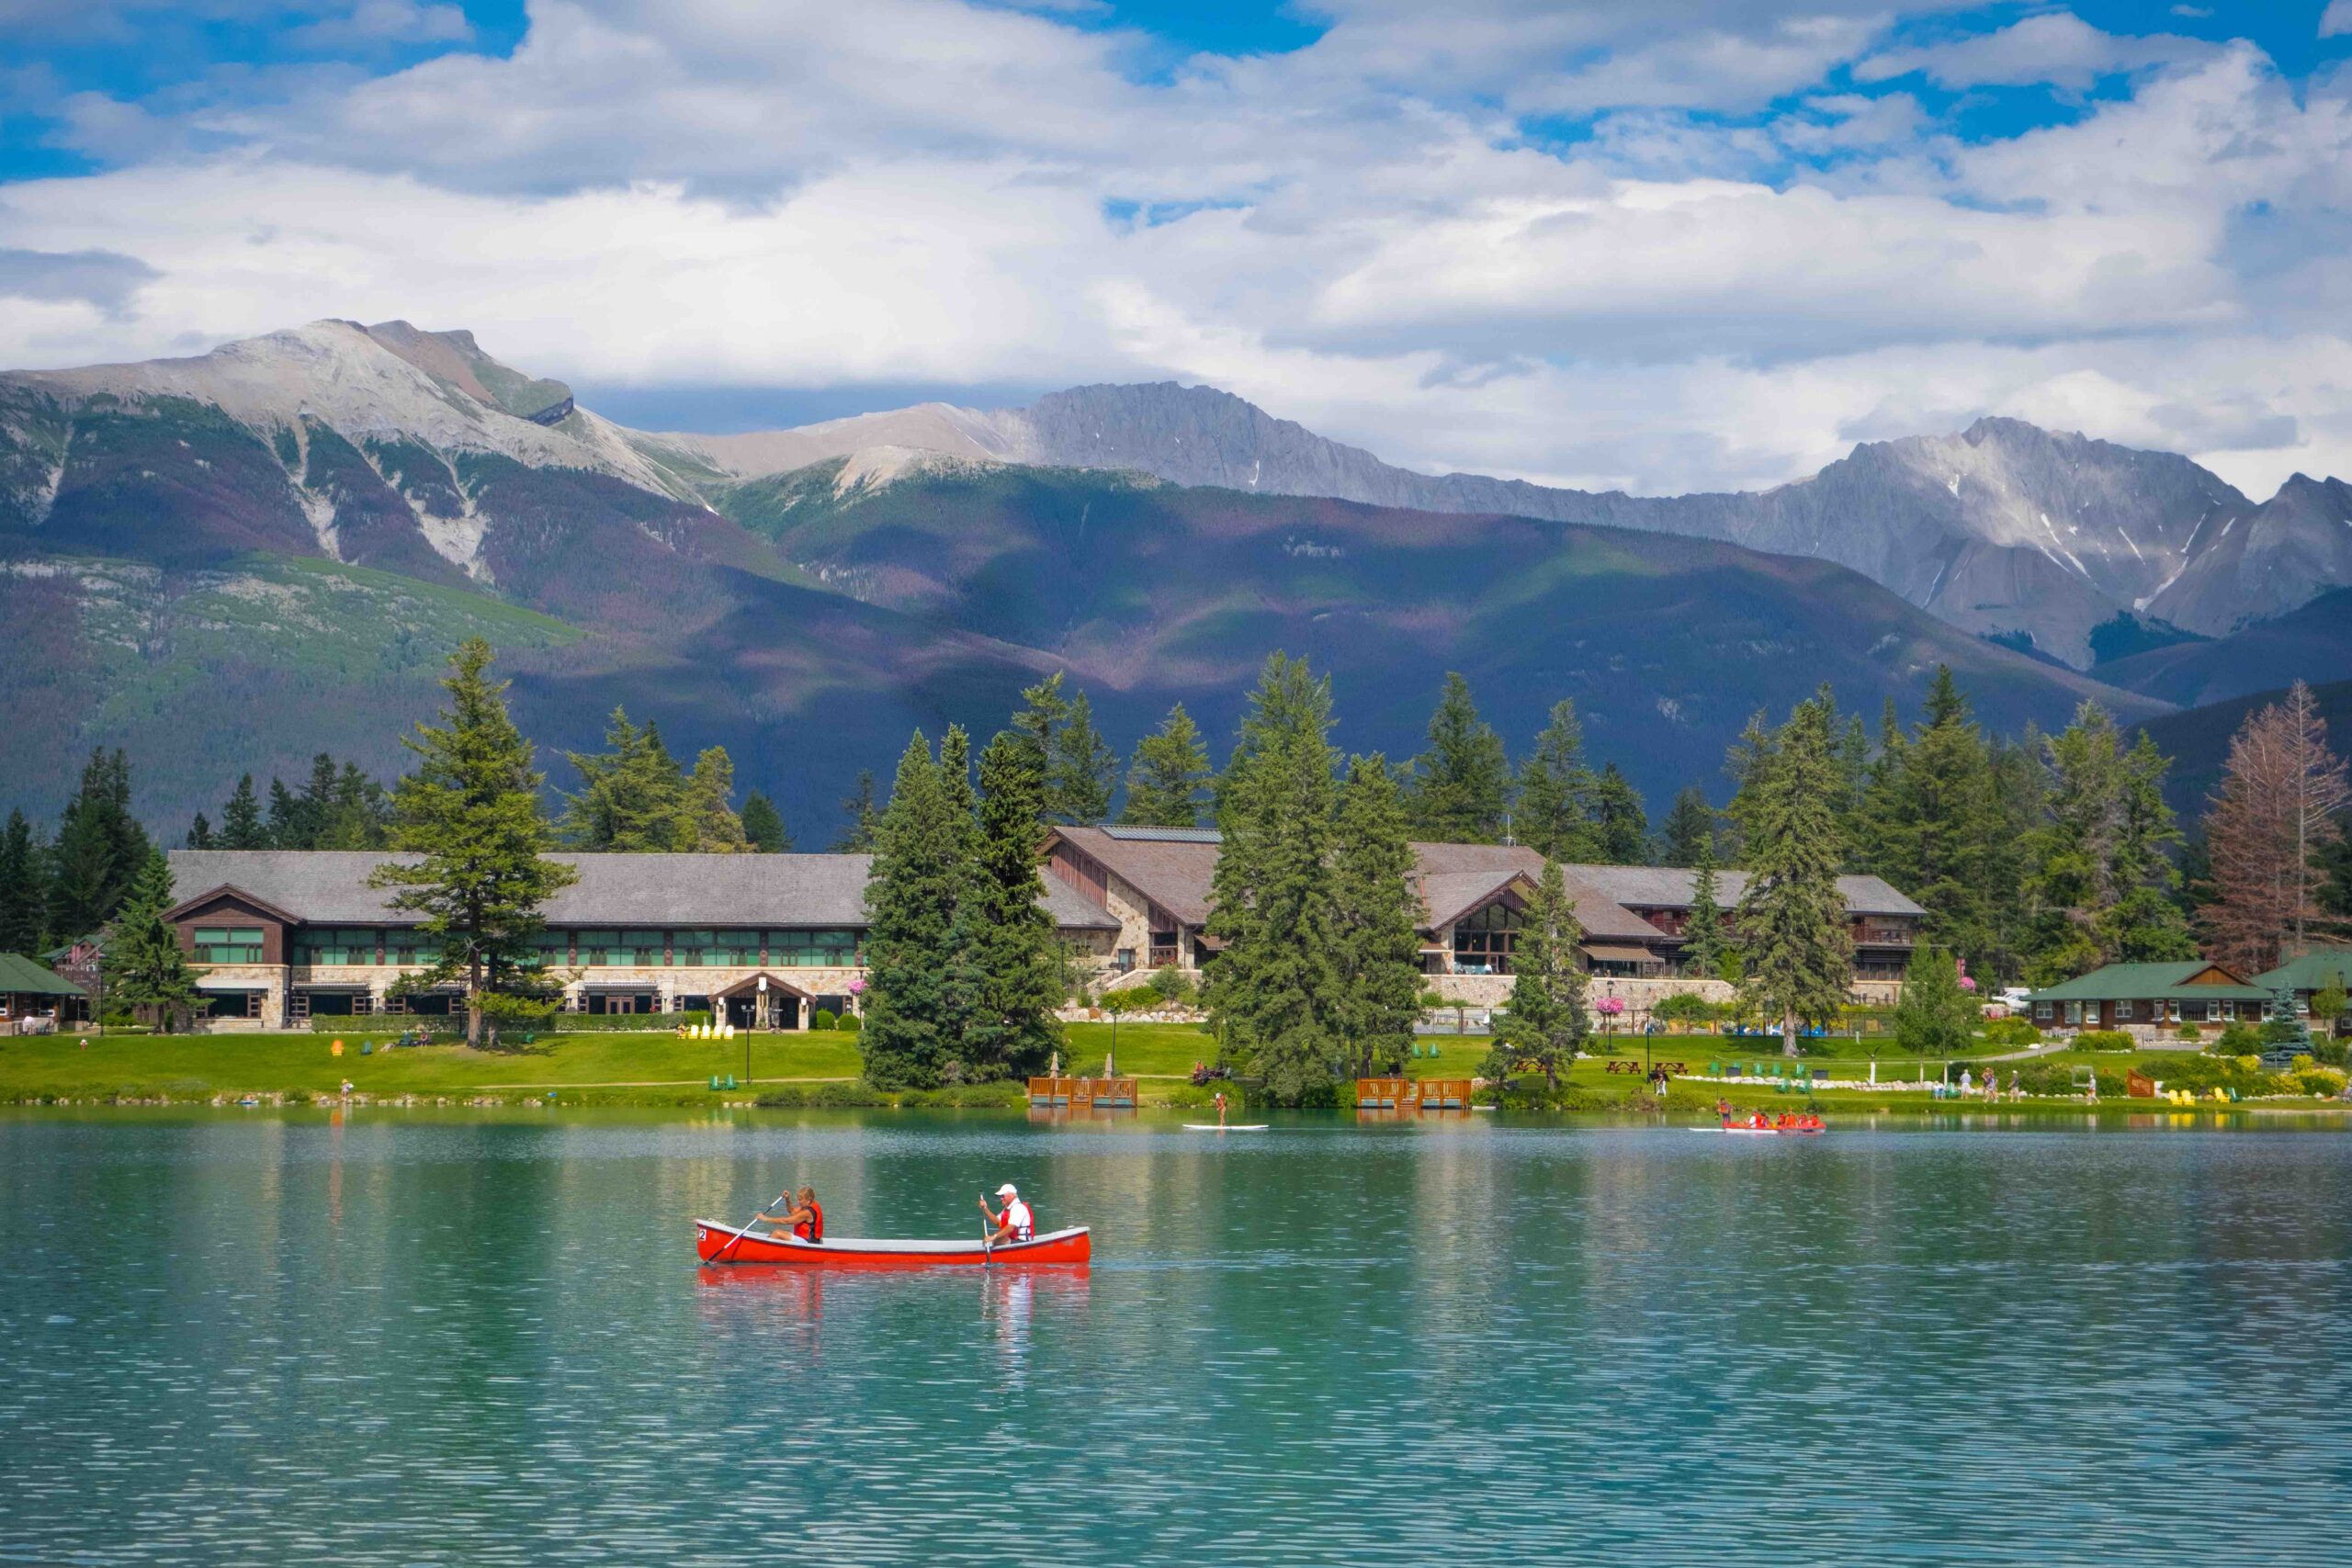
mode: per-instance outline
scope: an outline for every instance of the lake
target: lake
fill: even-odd
[[[1359,1125],[1332,1114],[1221,1139],[1154,1115],[1054,1126],[981,1113],[373,1111],[0,1111],[0,1562],[59,1563],[1255,1562],[1935,1562],[2344,1564],[2352,1450],[2352,1137],[2329,1120],[1850,1122],[1818,1139],[1729,1138],[1651,1123]],[[690,1220],[742,1216],[788,1185],[816,1185],[834,1235],[974,1235],[977,1194],[1012,1179],[1046,1225],[1093,1224],[1091,1269],[842,1276],[696,1269]]]

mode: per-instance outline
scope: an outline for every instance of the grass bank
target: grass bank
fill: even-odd
[[[729,1042],[681,1040],[672,1032],[559,1034],[520,1050],[478,1053],[455,1044],[361,1052],[355,1034],[337,1056],[323,1034],[106,1035],[84,1044],[74,1035],[0,1040],[0,1103],[123,1100],[190,1102],[252,1096],[312,1099],[334,1094],[345,1077],[367,1098],[519,1101],[556,1096],[561,1103],[667,1105],[739,1102],[760,1097],[816,1105],[851,1098],[860,1068],[856,1037],[831,1032],[763,1033]],[[1193,1064],[1215,1057],[1215,1039],[1190,1024],[1122,1023],[1116,1031],[1117,1068],[1140,1078],[1146,1103],[1190,1105],[1208,1098],[1187,1082]],[[1600,1111],[1645,1105],[1645,1082],[1637,1072],[1609,1073],[1602,1061],[1587,1059],[1569,1077],[1578,1104]],[[1491,1046],[1484,1037],[1439,1036],[1426,1041],[1410,1071],[1419,1077],[1467,1077],[1478,1073]],[[1684,1063],[1697,1074],[1718,1063],[1770,1064],[1770,1052],[1724,1052],[1731,1040],[1666,1036],[1650,1042],[1656,1060]],[[1709,1106],[1721,1094],[1741,1107],[1786,1108],[1804,1099],[1760,1085],[1686,1083],[1669,1093],[1670,1111]],[[1818,1091],[1824,1107],[1948,1111],[1954,1103],[1891,1089]],[[1098,1074],[1114,1038],[1108,1022],[1070,1025],[1063,1070]],[[2136,1064],[2156,1077],[2173,1077],[2184,1063],[2180,1053],[2087,1055],[2070,1052],[2045,1059],[2054,1066],[2087,1062],[2112,1075]],[[1935,1077],[1943,1064],[1881,1055],[1879,1078],[1888,1085]],[[1867,1042],[1861,1055],[1804,1059],[1843,1078],[1866,1077]],[[1642,1062],[1639,1038],[1598,1042],[1620,1065]],[[2028,1108],[2079,1109],[2078,1101],[2053,1098],[2020,1102]],[[1008,1086],[970,1097],[1014,1104],[1020,1097]],[[737,1087],[714,1094],[707,1086],[712,1075],[733,1075]]]

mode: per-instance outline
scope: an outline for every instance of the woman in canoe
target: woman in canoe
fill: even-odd
[[[821,1206],[812,1187],[803,1186],[795,1199],[793,1207],[781,1216],[763,1213],[759,1218],[789,1226],[791,1235],[813,1244],[822,1244],[824,1237],[824,1219]]]

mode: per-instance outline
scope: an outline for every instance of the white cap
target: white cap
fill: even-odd
[[[996,1195],[1000,1197],[1018,1197],[1017,1190],[1012,1183],[1009,1182],[1000,1187]]]

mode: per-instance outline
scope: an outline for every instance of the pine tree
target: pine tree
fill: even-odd
[[[1108,821],[1117,780],[1118,758],[1094,726],[1089,696],[1081,690],[1069,705],[1068,719],[1056,737],[1043,802],[1051,819],[1076,824],[1093,824]]]
[[[295,823],[299,844],[280,846],[313,849],[330,847],[323,841],[336,811],[339,796],[339,779],[333,757],[322,751],[314,756],[311,774],[295,799]]]
[[[1728,945],[1719,903],[1718,868],[1712,834],[1701,838],[1692,864],[1692,899],[1683,933],[1682,960],[1685,973],[1703,977],[1720,976]]]
[[[1338,799],[1331,875],[1334,893],[1339,1039],[1350,1052],[1356,1076],[1401,1071],[1410,1054],[1421,992],[1416,859],[1409,842],[1400,792],[1384,756],[1352,758]]]
[[[1612,761],[1605,766],[1595,788],[1600,858],[1606,863],[1635,865],[1646,863],[1648,843],[1647,823],[1641,795]]]
[[[684,780],[650,725],[641,730],[628,720],[624,708],[616,706],[610,716],[605,738],[608,750],[601,754],[564,753],[581,777],[581,787],[571,797],[563,826],[569,841],[582,850],[617,852],[665,852],[677,849],[686,807]]]
[[[2168,762],[2144,736],[2127,752],[2111,718],[2094,702],[2085,701],[2067,729],[2045,741],[2048,784],[2040,821],[2030,834],[2028,895],[2033,909],[2025,933],[2026,974],[2037,985],[2052,984],[2116,961],[2148,961],[2195,956],[2195,946],[2172,895],[2179,876],[2167,855],[2180,838],[2161,791]]]
[[[1194,828],[1199,825],[1202,791],[1210,775],[1208,754],[1199,731],[1181,704],[1172,706],[1159,730],[1138,741],[1126,779],[1125,804],[1119,819],[1123,825]]]
[[[1913,735],[1883,730],[1880,754],[1871,766],[1860,814],[1869,840],[1861,863],[1909,894],[1928,910],[1923,934],[1989,974],[1996,957],[1995,918],[1989,900],[1989,870],[2004,824],[1996,806],[1991,754],[1948,667],[1939,667],[1929,690],[1921,721]]]
[[[1412,831],[1421,838],[1441,842],[1485,843],[1500,841],[1510,804],[1510,771],[1501,738],[1480,718],[1466,681],[1458,672],[1449,671],[1428,728],[1429,748],[1415,759],[1408,810]]]
[[[1514,837],[1543,855],[1572,864],[1597,862],[1601,854],[1593,803],[1599,782],[1583,760],[1580,727],[1573,701],[1563,699],[1551,708],[1546,727],[1537,737],[1534,750],[1521,768],[1517,783],[1518,805],[1513,818]]]
[[[961,1046],[959,1021],[950,1011],[950,966],[957,953],[956,919],[967,874],[964,826],[956,821],[940,768],[925,738],[917,731],[900,760],[889,800],[876,824],[872,867],[866,889],[868,986],[859,1042],[866,1080],[882,1089],[935,1088],[947,1063]]]
[[[203,1006],[204,1000],[174,928],[164,918],[173,904],[173,878],[163,852],[152,850],[121,908],[107,930],[104,948],[105,1001],[111,1007],[126,1007],[159,1032],[168,1032]]]
[[[1532,1061],[1544,1072],[1548,1085],[1556,1089],[1561,1072],[1570,1066],[1591,1029],[1586,1005],[1588,978],[1576,955],[1583,934],[1558,862],[1546,861],[1515,941],[1511,960],[1513,985],[1503,1016],[1496,1027],[1496,1047],[1485,1072],[1489,1078],[1503,1080],[1518,1063]]]
[[[965,1063],[979,1078],[1017,1077],[1042,1071],[1063,1039],[1055,1013],[1064,993],[1054,920],[1040,898],[1042,783],[1031,750],[1012,733],[1000,733],[982,751],[978,766],[980,790],[974,862],[965,893],[979,979],[978,1003],[962,1030]]]
[[[1065,675],[1058,671],[1046,680],[1022,691],[1023,708],[1012,716],[1010,728],[1031,749],[1042,779],[1046,779],[1048,802],[1051,795],[1051,773],[1058,752],[1057,739],[1069,719],[1070,705],[1063,694]]]
[[[1712,860],[1718,817],[1701,788],[1693,784],[1679,791],[1660,828],[1654,864],[1679,868],[1697,865],[1702,843]]]
[[[191,850],[209,850],[214,848],[212,829],[204,812],[198,811],[194,818],[185,840],[185,848]]]
[[[2322,897],[2330,882],[2330,853],[2344,835],[2337,818],[2352,801],[2346,761],[2333,751],[2311,688],[2298,680],[2285,700],[2249,716],[2232,741],[2223,778],[2213,796],[2207,825],[2216,897],[2200,914],[2216,958],[2255,972],[2272,967],[2290,951],[2302,952],[2312,928],[2334,923]]]
[[[49,899],[46,846],[20,809],[12,809],[0,836],[0,952],[32,956],[44,949]]]
[[[389,799],[380,784],[347,761],[336,774],[330,795],[326,797],[317,830],[315,848],[348,851],[380,849],[389,841]]]
[[[741,818],[743,832],[752,848],[758,852],[775,854],[791,852],[792,842],[781,812],[763,792],[754,789],[747,797]]]
[[[420,931],[439,951],[432,969],[401,984],[414,990],[461,978],[468,1004],[468,1044],[481,1046],[484,1011],[536,995],[538,966],[530,939],[544,927],[539,910],[548,898],[577,879],[576,868],[545,858],[555,836],[538,804],[543,776],[534,766],[533,745],[516,729],[506,709],[504,682],[487,679],[492,650],[483,639],[469,638],[451,655],[451,673],[440,682],[449,697],[438,728],[420,723],[402,744],[417,757],[416,771],[401,780],[394,793],[394,847],[409,857],[377,866],[368,886],[394,890],[389,908],[421,915]]]
[[[1339,1055],[1340,975],[1334,953],[1337,916],[1329,873],[1334,794],[1329,684],[1279,651],[1269,657],[1243,720],[1240,738],[1223,780],[1218,809],[1223,845],[1213,877],[1209,934],[1226,944],[1207,992],[1212,1016],[1238,1063],[1257,1072],[1276,1100],[1294,1102],[1329,1088]]]
[[[300,801],[279,778],[273,777],[269,791],[267,830],[269,847],[279,850],[301,850],[311,847],[304,827]]]
[[[1980,1011],[1976,998],[1961,986],[1957,963],[1950,952],[1921,943],[1914,951],[1894,1016],[1894,1038],[1903,1051],[1923,1057],[1949,1057],[1969,1048]]]
[[[248,773],[242,776],[234,791],[223,808],[219,847],[227,850],[247,851],[268,848],[268,834],[263,820],[252,773]]]
[[[144,830],[130,812],[130,771],[123,751],[94,751],[64,811],[50,862],[48,929],[60,941],[71,941],[99,931],[123,905],[153,847]]]
[[[870,769],[858,772],[853,794],[841,802],[846,821],[842,834],[831,847],[831,853],[870,853],[875,850],[881,812],[876,804],[875,776]]]
[[[741,853],[752,852],[743,822],[731,808],[733,765],[724,748],[715,747],[703,750],[681,794],[673,843],[678,852]]]
[[[1846,904],[1836,881],[1847,855],[1837,807],[1848,783],[1841,770],[1833,709],[1819,697],[1801,704],[1749,764],[1734,813],[1743,826],[1748,878],[1737,916],[1743,951],[1742,997],[1765,1017],[1781,1021],[1784,1055],[1794,1056],[1799,1022],[1825,1022],[1844,1002],[1851,971],[1852,945]]]

